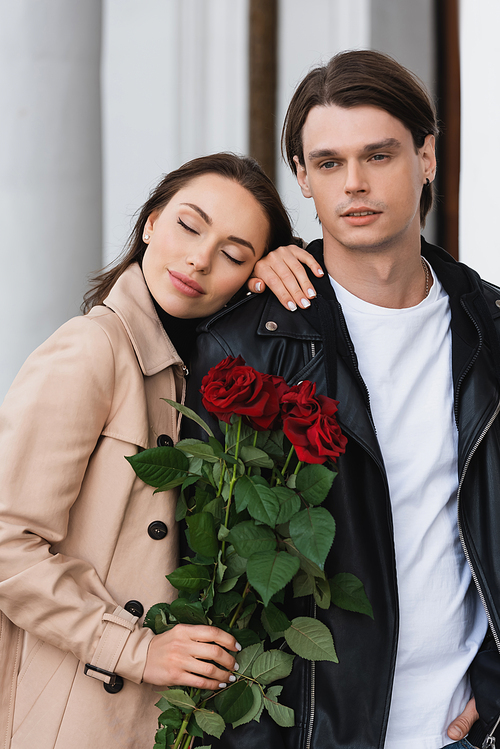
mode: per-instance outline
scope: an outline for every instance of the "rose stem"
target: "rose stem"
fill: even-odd
[[[253,446],[254,447],[256,447],[257,437],[258,437],[258,433],[255,429],[254,433]],[[252,467],[250,465],[247,470],[247,475],[250,476]]]
[[[302,462],[299,461],[295,469],[294,474],[297,475],[302,466]]]
[[[245,599],[250,591],[250,585],[248,581],[247,582],[244,591],[242,595],[242,599],[239,604],[230,622],[229,627],[231,630],[238,619],[242,609]]]
[[[294,446],[292,445],[288,454],[287,458],[283,467],[282,472],[284,474],[287,468],[295,450]]]
[[[185,731],[186,731],[187,725],[191,716],[191,713],[186,716],[181,725],[179,732],[172,749],[179,749],[181,742],[183,739]]]
[[[224,525],[227,529],[229,518],[229,512],[231,504],[233,490],[237,477],[237,462],[233,466],[233,474],[230,483],[228,500],[226,510]],[[238,460],[238,456],[242,422],[242,416],[239,417],[237,435],[235,449],[235,461]],[[223,540],[221,546],[221,557],[223,561],[225,558],[225,540]]]

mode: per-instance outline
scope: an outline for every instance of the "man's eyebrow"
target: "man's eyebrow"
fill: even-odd
[[[186,205],[190,207],[198,213],[201,217],[208,225],[212,225],[212,220],[204,210],[195,204],[189,203],[181,203],[181,205]]]
[[[375,143],[368,144],[362,148],[362,153],[367,153],[390,148],[396,149],[401,147],[401,142],[395,138],[390,137]],[[319,149],[309,152],[308,157],[309,161],[325,158],[330,158],[334,159],[340,157],[340,152],[334,149],[327,148],[325,149]]]

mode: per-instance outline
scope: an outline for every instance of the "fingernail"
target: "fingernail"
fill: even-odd
[[[259,292],[262,290],[262,286],[261,282],[257,282],[255,285],[255,289],[258,293]]]
[[[242,646],[237,642],[236,641],[235,647],[237,651],[241,651],[242,650]]]
[[[324,272],[322,268],[318,268],[317,271],[318,274],[322,276],[323,274],[324,276]]]
[[[316,295],[316,293],[314,289],[313,288],[309,288],[307,291],[308,296],[311,298],[315,297]]]
[[[297,308],[296,304],[294,302],[290,301],[287,304],[287,305],[290,310],[291,311],[295,311]]]
[[[304,298],[302,298],[301,301],[302,306],[305,308],[309,307],[311,305],[310,301]]]
[[[236,675],[235,677],[232,673],[229,677],[229,681],[231,682],[235,682],[236,680]]]
[[[225,683],[219,683],[218,687],[222,689],[228,686],[227,685],[226,683]]]
[[[450,738],[457,740],[461,739],[462,735],[462,733],[458,727],[457,726],[453,726],[448,730],[448,734]]]
[[[233,669],[234,671],[238,671],[240,667],[239,665],[240,664],[236,662]]]

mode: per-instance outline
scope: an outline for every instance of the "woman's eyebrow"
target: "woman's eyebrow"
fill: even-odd
[[[212,220],[204,210],[195,204],[189,203],[181,203],[181,205],[186,205],[196,211],[201,217],[208,225],[212,225],[213,221]]]
[[[204,210],[195,204],[189,203],[181,203],[181,205],[185,205],[195,210],[208,225],[212,225],[213,221]],[[252,244],[248,241],[244,239],[234,236],[229,236],[228,239],[232,241],[247,247],[255,254],[255,250]]]

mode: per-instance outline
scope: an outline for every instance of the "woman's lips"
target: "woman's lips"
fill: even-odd
[[[202,287],[192,279],[184,274],[169,270],[170,279],[174,287],[181,292],[193,298],[203,296],[205,293]]]

